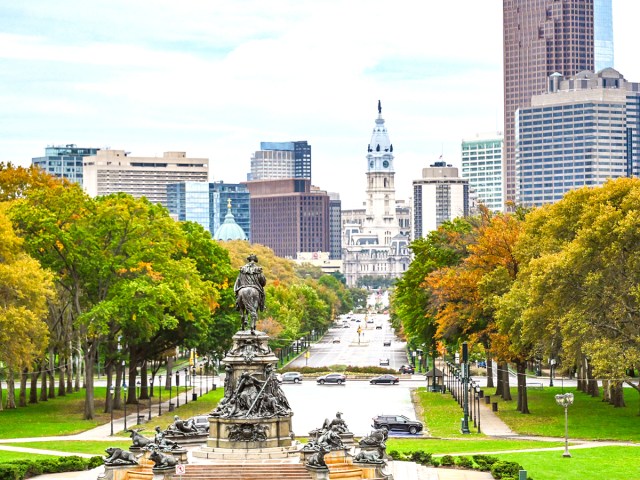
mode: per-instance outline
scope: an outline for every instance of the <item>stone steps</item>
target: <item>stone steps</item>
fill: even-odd
[[[174,474],[171,478],[175,480],[181,479],[188,480],[311,480],[311,476],[302,464],[219,464],[217,465],[187,465],[185,474],[179,476]]]

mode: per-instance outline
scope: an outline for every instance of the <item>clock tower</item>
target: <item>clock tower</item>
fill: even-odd
[[[389,245],[392,238],[399,233],[399,225],[396,216],[395,188],[394,184],[393,147],[390,141],[382,114],[381,102],[378,100],[378,114],[367,151],[367,177],[365,222],[363,226],[363,233],[375,234],[378,238],[378,245]]]

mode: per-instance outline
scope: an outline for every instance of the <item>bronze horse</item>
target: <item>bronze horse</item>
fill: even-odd
[[[242,329],[245,330],[250,319],[250,328],[252,333],[255,332],[258,315],[258,311],[261,300],[261,292],[254,286],[249,285],[243,287],[238,290],[236,300],[236,306],[241,313]]]

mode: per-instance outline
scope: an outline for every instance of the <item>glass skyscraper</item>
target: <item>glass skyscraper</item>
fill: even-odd
[[[594,46],[595,72],[614,66],[613,28],[612,13],[612,0],[594,0]]]
[[[503,150],[503,139],[500,133],[480,136],[473,139],[462,139],[462,178],[469,180],[469,187],[477,194],[477,201],[493,211],[503,211],[503,196],[502,192],[503,184],[502,166]]]
[[[91,155],[95,155],[99,148],[80,148],[73,144],[68,144],[63,146],[49,146],[45,148],[45,157],[40,157],[32,158],[32,164],[38,167],[53,176],[60,178],[65,178],[78,184],[83,185],[83,158]]]

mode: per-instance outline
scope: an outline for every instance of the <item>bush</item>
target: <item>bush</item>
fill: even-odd
[[[431,464],[433,467],[437,467],[440,466],[440,460],[436,458],[432,458],[431,460]]]
[[[431,464],[432,460],[432,454],[427,452],[421,451],[413,451],[415,452],[411,452],[410,457],[411,461],[418,463],[422,465],[427,465]]]
[[[465,456],[458,456],[455,462],[458,467],[466,469],[472,469],[473,467],[473,462],[469,457]]]
[[[96,456],[86,460],[78,456],[71,456],[67,457],[60,457],[56,459],[26,460],[18,460],[0,464],[0,480],[21,480],[34,476],[44,474],[86,470],[89,468],[94,468],[103,464],[103,457]]]
[[[493,464],[491,468],[491,472],[492,476],[496,479],[504,479],[506,480],[512,478],[517,479],[519,475],[519,471],[522,469],[521,465],[516,462],[502,461],[498,461]]]
[[[497,457],[486,455],[473,455],[472,458],[474,462],[478,465],[478,469],[483,471],[487,471],[491,470],[491,466],[498,461]]]
[[[452,466],[455,464],[454,457],[453,457],[450,455],[444,455],[440,460],[441,465],[444,466]]]

